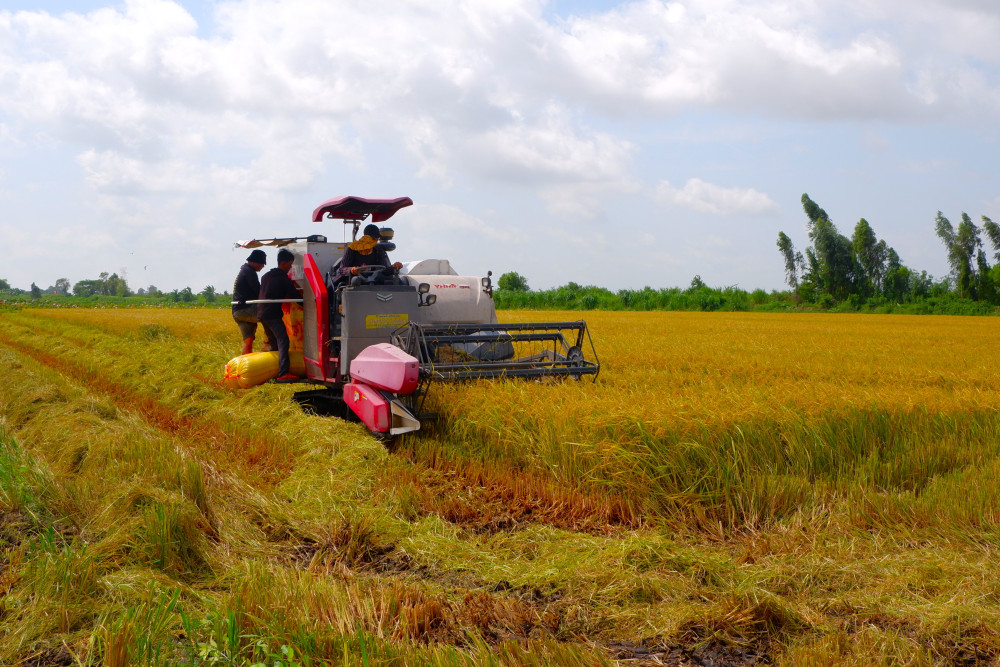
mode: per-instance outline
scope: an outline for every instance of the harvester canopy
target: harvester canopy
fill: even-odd
[[[324,217],[345,220],[366,220],[370,214],[372,222],[384,222],[393,216],[399,209],[412,205],[412,199],[408,197],[401,197],[393,199],[372,199],[350,196],[346,196],[328,200],[313,210],[312,222],[321,222]]]

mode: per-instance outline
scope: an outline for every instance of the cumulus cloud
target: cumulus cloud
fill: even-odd
[[[482,242],[518,243],[525,240],[520,231],[515,227],[493,225],[454,206],[437,204],[438,205],[416,205],[409,213],[407,224],[419,238],[423,239],[430,245],[437,245],[443,238],[454,237],[474,238]]]
[[[456,270],[463,273],[483,273],[495,260],[497,255],[514,248],[530,248],[529,240],[522,229],[506,221],[487,220],[469,213],[456,206],[438,204],[418,205],[407,211],[405,221],[399,222],[400,232],[396,237],[399,257],[410,259],[419,258],[449,259]]]
[[[983,68],[1000,64],[1000,46],[991,37],[1000,27],[997,9],[971,1],[923,0],[874,3],[852,0],[843,3],[719,0],[637,0],[602,14],[571,19],[563,30],[553,31],[548,58],[565,69],[561,77],[552,81],[564,96],[580,99],[611,114],[655,114],[690,107],[745,110],[751,108],[780,117],[812,119],[875,118],[892,119],[921,118],[931,114],[985,114],[997,111],[996,81]],[[956,92],[954,76],[965,82]]]
[[[661,182],[656,191],[656,196],[660,201],[692,209],[701,212],[719,215],[749,214],[754,215],[776,211],[779,206],[766,195],[751,188],[728,188],[706,182],[696,177],[688,180],[682,188],[676,188],[666,181]]]
[[[213,152],[245,151],[244,178],[263,187],[298,188],[317,176],[317,165],[331,155],[361,159],[362,143],[394,143],[417,160],[417,175],[448,184],[456,172],[487,177],[524,170],[522,179],[541,184],[625,169],[627,148],[624,143],[564,117],[555,122],[544,104],[526,99],[516,78],[516,58],[532,70],[527,43],[543,29],[536,3],[459,3],[433,10],[415,4],[381,12],[371,6],[293,0],[219,3],[217,34],[208,40],[197,37],[197,24],[181,6],[166,0],[129,0],[123,8],[57,16],[41,12],[0,13],[6,39],[0,42],[0,80],[9,92],[0,95],[0,109],[21,122],[81,148],[79,161],[94,186],[125,191],[193,191],[227,175],[212,164]],[[341,140],[341,126],[350,126],[354,141]],[[330,32],[330,25],[350,25],[353,29]],[[280,125],[300,127],[295,131],[274,131]]]
[[[598,182],[618,179],[623,171],[632,150],[631,143],[601,132],[588,132],[582,137],[564,109],[549,104],[534,123],[522,119],[487,130],[473,143],[480,156],[494,156],[492,166],[498,175],[508,179],[528,181],[547,177],[562,180]]]
[[[891,14],[911,30],[891,35],[877,22],[889,13],[858,1],[831,9],[826,3],[722,0],[637,0],[605,12],[547,22],[540,1],[359,4],[302,0],[233,0],[216,4],[214,27],[201,29],[185,7],[169,0],[128,0],[124,5],[87,14],[0,11],[0,112],[79,147],[92,183],[108,186],[118,174],[124,187],[170,188],[184,189],[170,163],[194,163],[191,180],[204,182],[214,148],[236,146],[247,150],[246,177],[279,188],[300,188],[314,178],[327,155],[363,157],[365,143],[392,142],[415,159],[415,175],[450,186],[457,174],[515,182],[544,196],[575,184],[600,189],[627,185],[634,144],[587,121],[590,114],[654,116],[686,107],[758,109],[780,116],[808,118],[901,117],[975,98],[992,111],[1000,101],[992,75],[975,66],[972,57],[1000,59],[994,40],[944,44],[954,56],[945,67],[917,58],[910,41],[930,33],[934,19],[995,35],[997,11],[972,0],[921,0],[915,20],[906,12]],[[95,154],[120,167],[97,175]],[[301,126],[305,140],[292,131],[274,131],[280,124]],[[120,168],[130,160],[153,169]]]

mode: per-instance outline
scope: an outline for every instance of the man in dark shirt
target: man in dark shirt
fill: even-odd
[[[272,350],[277,349],[279,356],[279,367],[276,382],[285,382],[297,379],[290,371],[289,346],[289,337],[282,318],[282,303],[259,303],[257,307],[257,318],[265,330]],[[287,299],[299,299],[301,296],[295,284],[288,275],[294,261],[294,254],[283,248],[277,254],[277,266],[266,273],[261,281],[259,299],[264,300]]]
[[[402,266],[401,262],[390,263],[387,253],[377,245],[380,237],[380,228],[374,224],[369,224],[364,229],[364,235],[356,241],[349,244],[337,273],[338,278],[347,278],[358,275],[358,266],[383,266],[387,268],[393,268],[398,271]]]
[[[257,275],[264,267],[266,263],[266,254],[261,249],[255,249],[250,253],[245,264],[241,267],[234,283],[232,312],[233,318],[240,330],[242,337],[242,354],[248,354],[252,352],[258,323],[255,305],[248,305],[245,301],[257,299],[260,291],[260,283]]]

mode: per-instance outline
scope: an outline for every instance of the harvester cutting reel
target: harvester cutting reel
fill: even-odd
[[[435,414],[422,411],[430,384],[434,381],[450,382],[487,379],[526,378],[541,382],[568,378],[578,380],[590,375],[595,381],[601,367],[585,321],[576,322],[436,325],[411,323],[395,331],[387,348],[396,348],[417,365],[419,372],[417,382],[399,391],[381,393],[388,404],[386,417],[394,423],[388,435],[392,435],[397,423],[408,431],[407,425],[435,418]],[[584,349],[588,349],[590,358],[585,355]]]
[[[434,380],[453,381],[523,377],[537,380],[568,377],[578,380],[587,374],[596,379],[600,366],[586,323],[582,321],[570,322],[483,324],[457,324],[443,325],[412,323],[397,330],[392,339],[393,344],[418,360],[422,374]],[[591,359],[585,358],[584,349],[589,349]]]

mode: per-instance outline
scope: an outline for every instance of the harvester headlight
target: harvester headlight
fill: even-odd
[[[430,290],[430,285],[427,283],[420,283],[418,286],[418,294],[427,294]]]
[[[435,302],[436,304],[436,295],[432,294],[425,296],[425,304],[429,306],[434,304]]]

